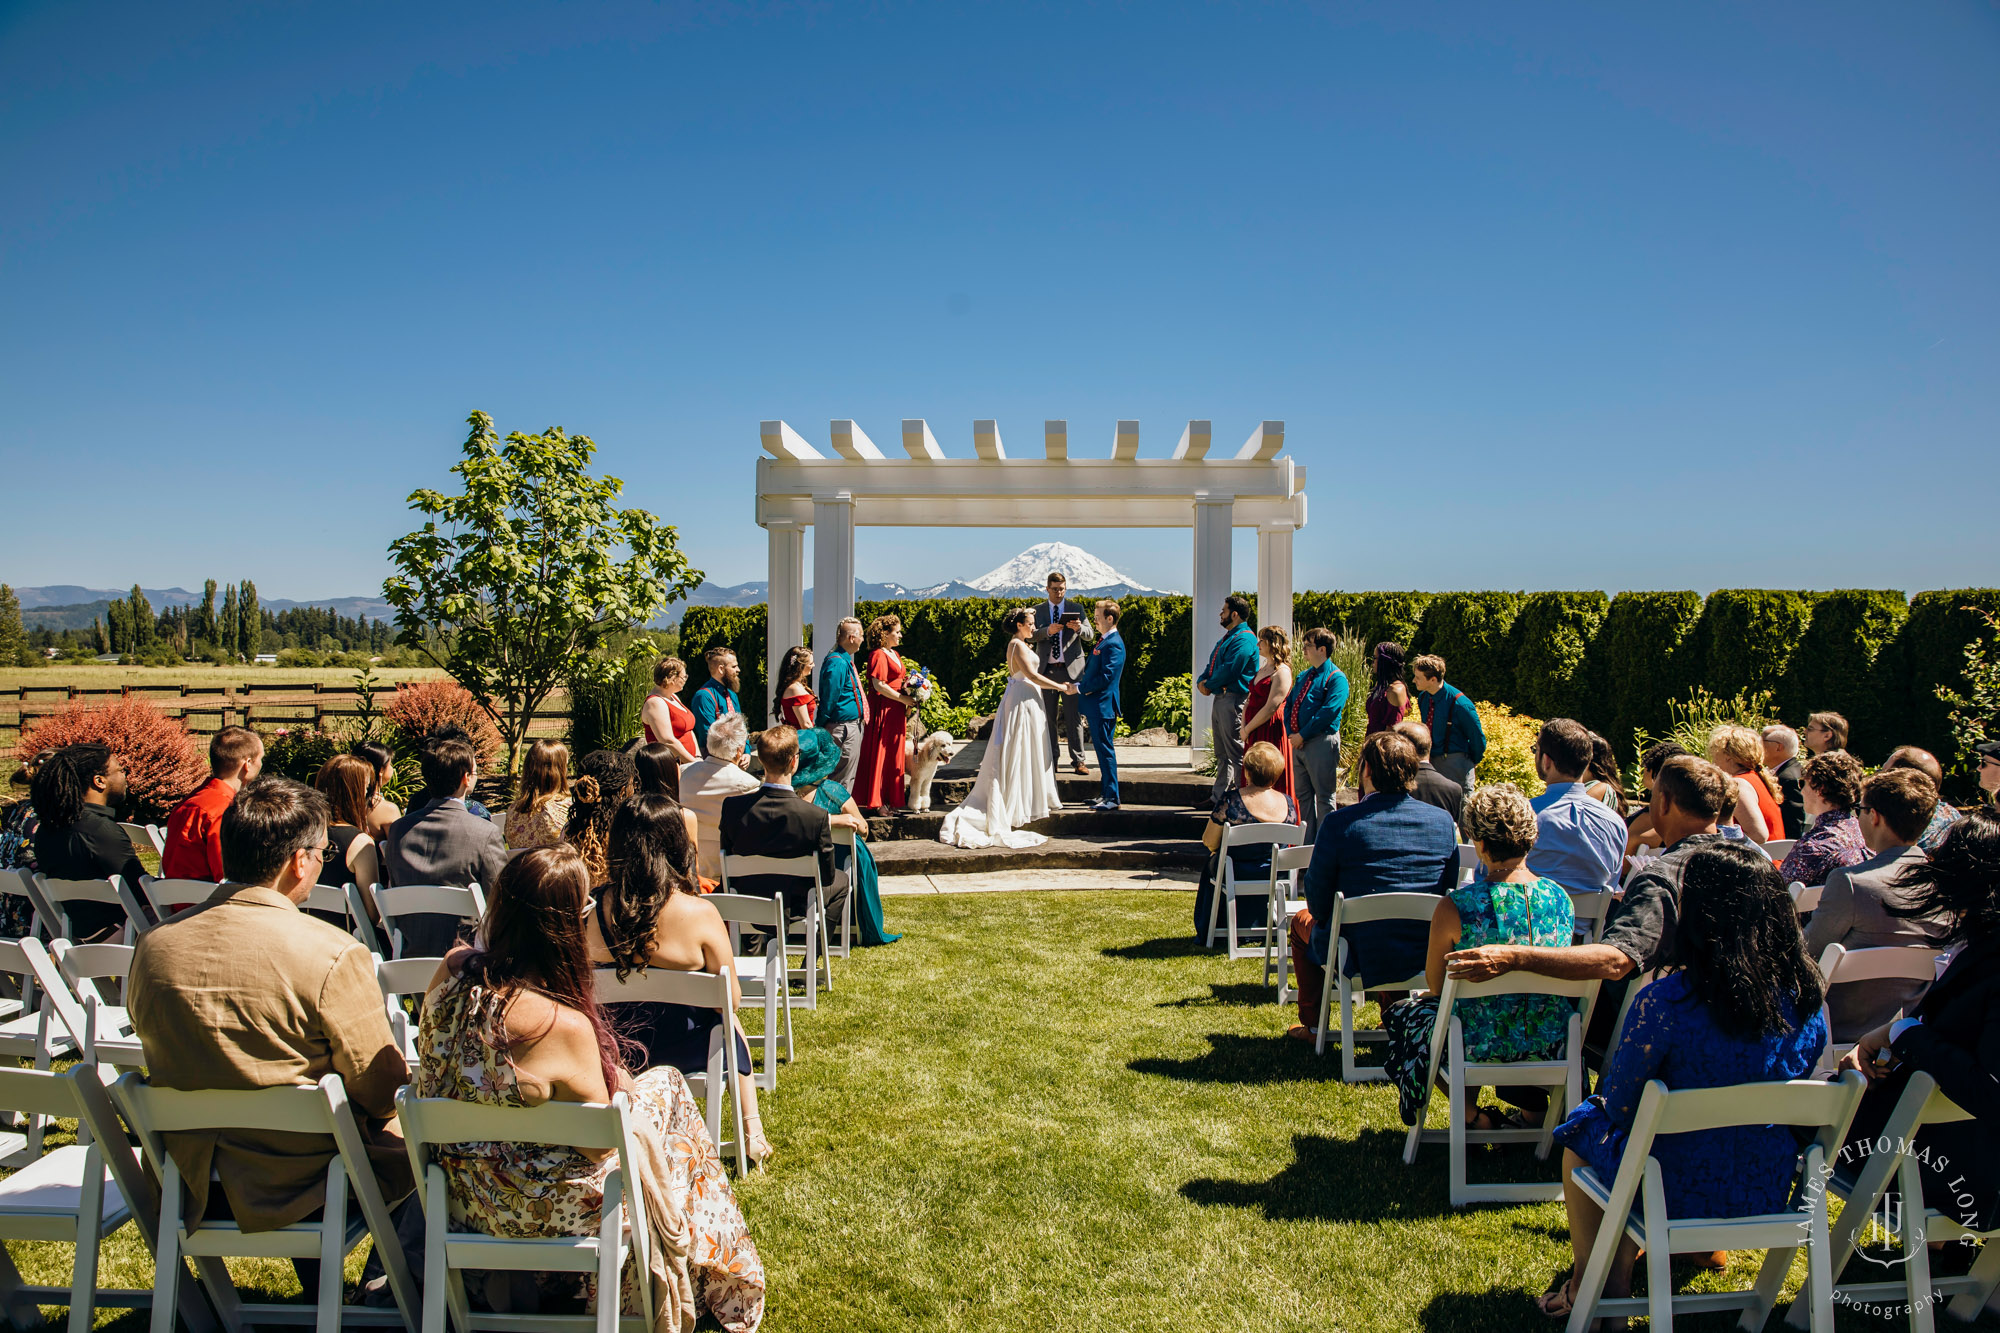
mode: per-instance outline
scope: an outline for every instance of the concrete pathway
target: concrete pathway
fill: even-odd
[[[1136,890],[1192,891],[1198,886],[1199,873],[1173,870],[1052,869],[980,873],[881,875],[878,881],[882,896],[942,893],[989,893],[1035,891]]]

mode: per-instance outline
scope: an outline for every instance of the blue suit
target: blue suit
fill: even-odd
[[[1116,628],[1104,635],[1093,650],[1077,683],[1080,710],[1087,722],[1101,773],[1101,801],[1116,805],[1119,800],[1114,740],[1116,723],[1120,712],[1119,684],[1126,658],[1126,649]]]

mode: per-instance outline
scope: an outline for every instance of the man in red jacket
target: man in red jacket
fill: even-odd
[[[217,732],[210,743],[211,777],[170,813],[161,861],[161,878],[201,880],[220,883],[224,878],[220,838],[222,816],[243,786],[261,775],[265,747],[255,732],[243,727],[228,725]]]

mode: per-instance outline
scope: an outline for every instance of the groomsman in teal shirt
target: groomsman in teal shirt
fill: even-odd
[[[1247,624],[1251,609],[1245,597],[1233,594],[1225,598],[1218,618],[1224,632],[1212,651],[1208,664],[1195,683],[1202,694],[1211,697],[1211,734],[1217,765],[1211,808],[1241,782],[1243,719],[1247,693],[1260,666],[1255,635]]]

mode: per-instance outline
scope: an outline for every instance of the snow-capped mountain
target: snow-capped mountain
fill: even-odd
[[[1059,570],[1065,574],[1070,595],[1100,594],[1117,596],[1160,592],[1122,574],[1106,562],[1078,547],[1058,541],[1035,544],[995,569],[963,583],[955,581],[930,589],[912,591],[911,597],[987,596],[992,597],[1023,597],[1043,595],[1050,572]]]

